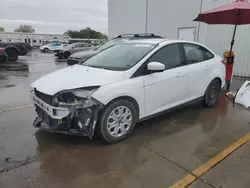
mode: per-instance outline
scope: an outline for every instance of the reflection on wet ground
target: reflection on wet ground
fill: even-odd
[[[31,126],[35,116],[34,108],[28,108],[21,110],[0,113],[0,188],[31,187],[79,188],[86,187],[92,188],[107,187],[121,188],[134,187],[138,188],[169,187],[190,171],[198,167],[219,152],[250,131],[249,120],[249,112],[242,107],[235,105],[222,94],[219,105],[215,108],[204,108],[198,103],[138,124],[132,137],[120,143],[113,145],[106,144],[97,138],[90,140],[86,138],[55,134],[38,131]],[[66,67],[66,62],[55,63],[53,55],[36,52],[22,61],[26,61],[29,65],[29,71],[27,75],[14,75],[10,73],[0,73],[3,78],[0,83],[1,95],[0,108],[11,107],[30,103],[29,94],[29,84],[40,76],[59,68]]]

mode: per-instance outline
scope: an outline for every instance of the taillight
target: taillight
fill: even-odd
[[[5,49],[0,49],[0,53],[4,53],[5,51]]]

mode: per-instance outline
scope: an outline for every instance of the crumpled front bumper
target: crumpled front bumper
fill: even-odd
[[[39,98],[33,93],[33,100],[36,107],[36,111],[38,115],[33,124],[37,128],[51,132],[55,132],[65,134],[75,135],[82,136],[87,136],[91,139],[94,134],[95,129],[98,118],[98,112],[104,106],[100,102],[96,101],[92,101],[86,105],[82,105],[81,107],[72,105],[72,104],[61,107],[55,107],[45,102]]]

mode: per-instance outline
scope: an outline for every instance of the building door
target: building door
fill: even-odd
[[[178,38],[181,40],[195,41],[195,39],[196,29],[193,27],[189,27],[191,28],[179,28],[178,31]]]

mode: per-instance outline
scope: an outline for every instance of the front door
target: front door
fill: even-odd
[[[164,72],[156,73],[149,74],[144,76],[145,98],[145,108],[146,116],[152,115],[176,106],[181,104],[185,102],[186,82],[187,81],[186,76],[187,76],[186,72],[186,68],[183,64],[183,59],[181,55],[179,45],[177,44],[172,44],[163,47],[151,56],[147,62],[147,63],[152,62],[158,62],[162,63],[166,66],[166,70]]]

